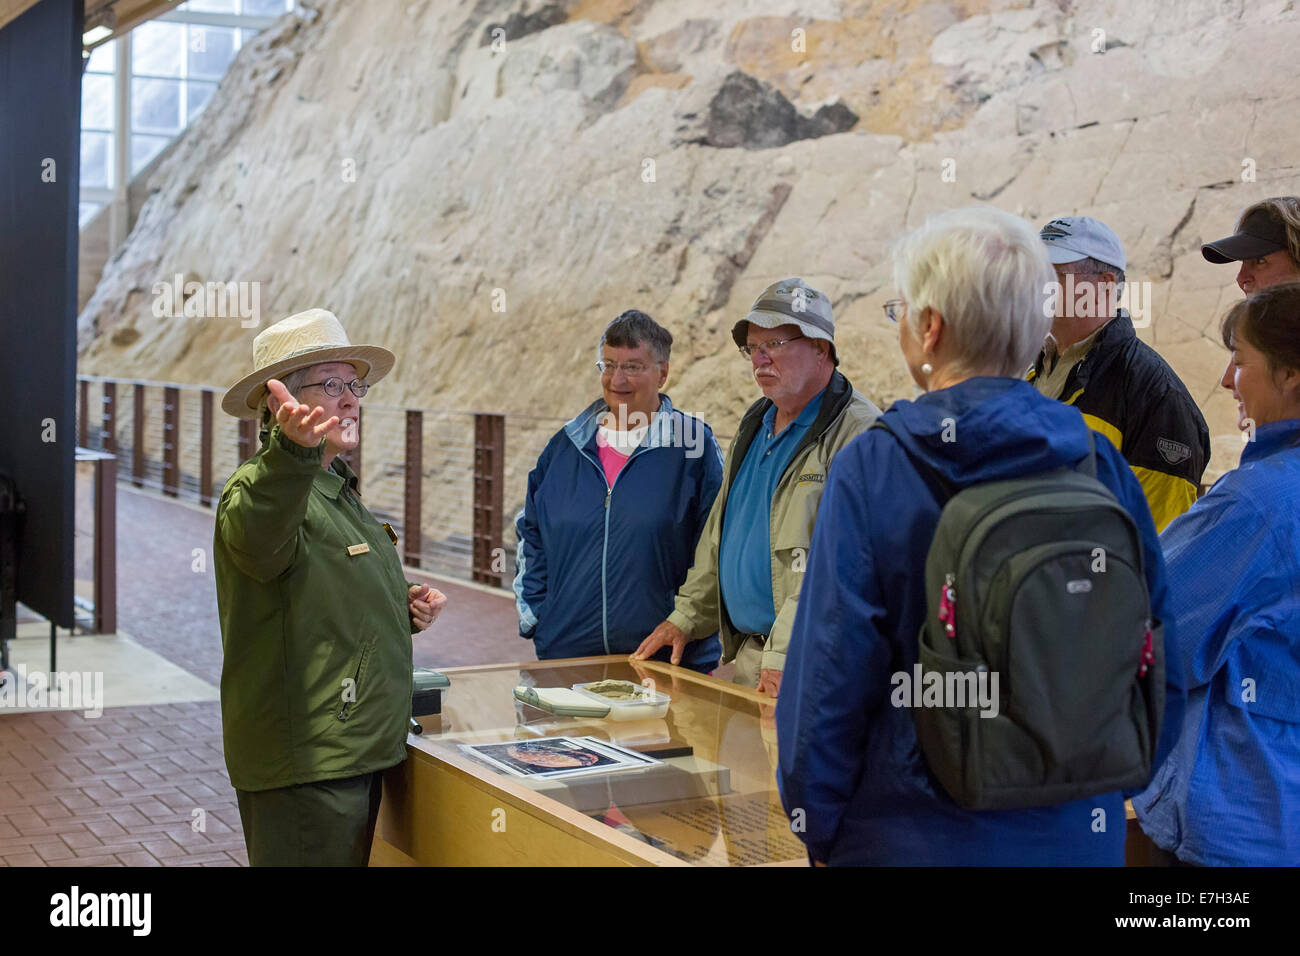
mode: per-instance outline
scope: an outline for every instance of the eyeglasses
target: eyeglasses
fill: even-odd
[[[896,323],[905,315],[906,309],[906,302],[902,299],[893,299],[886,301],[883,305],[883,309],[888,319],[892,322]]]
[[[602,374],[614,375],[620,368],[627,377],[636,377],[645,373],[651,366],[639,363],[619,363],[604,361],[597,361],[596,366]]]
[[[760,344],[739,346],[739,352],[747,358],[751,358],[756,352],[765,355],[770,359],[774,353],[790,343],[806,337],[802,335],[783,340],[775,340]]]
[[[322,382],[305,384],[301,388],[312,387],[322,387],[326,394],[331,397],[339,397],[346,386],[357,398],[365,397],[370,385],[364,381],[356,379],[346,384],[340,377],[332,377]]]

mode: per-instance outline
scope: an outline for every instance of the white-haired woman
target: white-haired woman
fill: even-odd
[[[1045,298],[1055,277],[1041,240],[1024,220],[989,207],[943,213],[903,239],[895,251],[895,283],[901,297],[885,304],[886,314],[899,324],[901,353],[923,395],[892,404],[875,427],[848,444],[835,461],[819,511],[777,711],[781,795],[814,862],[833,864],[1122,864],[1125,838],[1123,799],[1119,792],[1031,809],[975,811],[960,807],[937,780],[921,751],[912,708],[893,705],[894,674],[911,675],[918,660],[918,633],[927,614],[926,558],[941,510],[951,495],[973,484],[1076,467],[1090,454],[1089,430],[1077,410],[1044,397],[1022,378],[1052,324]],[[1139,530],[1154,615],[1163,617],[1164,575],[1156,533],[1138,481],[1118,453],[1105,441],[1096,444],[1096,475],[1133,517]],[[1097,832],[1097,808],[1104,810],[1104,831]]]

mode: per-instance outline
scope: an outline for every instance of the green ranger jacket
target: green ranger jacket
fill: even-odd
[[[329,470],[322,468],[323,445],[307,449],[287,439],[276,426],[264,439],[261,450],[238,468],[225,485],[216,514],[214,562],[224,655],[221,696],[225,756],[234,788],[255,791],[352,776],[387,768],[404,760],[412,686],[412,648],[408,590],[395,544],[356,496],[356,475],[336,456]]]

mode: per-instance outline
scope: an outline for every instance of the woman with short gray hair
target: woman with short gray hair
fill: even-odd
[[[516,521],[518,543],[515,588],[520,637],[532,640],[538,659],[631,653],[672,609],[674,597],[692,563],[695,547],[721,483],[721,454],[708,424],[675,408],[661,389],[668,378],[672,334],[642,311],[629,309],[607,325],[599,341],[597,367],[602,396],[557,432],[548,443],[529,476],[525,504]],[[707,673],[717,666],[722,649],[716,635],[693,643],[683,665]],[[670,648],[664,648],[656,659],[668,660]]]
[[[821,502],[777,709],[781,796],[814,862],[830,864],[933,865],[1122,865],[1124,858],[1124,805],[1120,791],[1023,809],[969,809],[950,794],[924,755],[912,707],[921,706],[921,687],[908,699],[895,695],[901,681],[921,672],[918,635],[931,620],[926,561],[941,513],[949,498],[972,485],[1075,468],[1090,458],[1090,431],[1076,409],[1043,396],[1020,375],[1035,355],[1052,320],[1047,301],[1054,275],[1042,242],[1029,223],[999,210],[978,207],[940,214],[898,243],[893,274],[900,296],[885,303],[886,316],[897,323],[904,362],[923,395],[896,403],[837,456]],[[1156,533],[1140,486],[1122,457],[1108,442],[1096,442],[1095,475],[1133,518],[1139,533],[1152,613],[1164,619],[1164,570]],[[937,599],[950,598],[947,639],[973,627],[949,581]],[[1020,698],[991,679],[992,704],[1014,709]],[[1132,650],[1135,674],[1142,649],[1140,632]]]

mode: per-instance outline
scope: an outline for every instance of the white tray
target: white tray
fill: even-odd
[[[588,683],[602,683],[602,680],[571,685],[573,690],[590,698],[607,704],[611,709],[607,719],[617,721],[641,720],[662,718],[666,715],[671,699],[668,695],[655,691],[647,693],[644,699],[629,701],[615,700],[587,690]]]

